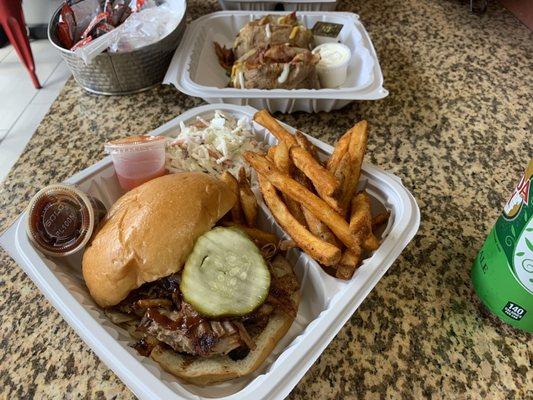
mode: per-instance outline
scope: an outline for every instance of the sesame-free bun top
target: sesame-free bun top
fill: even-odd
[[[216,223],[235,203],[236,197],[225,183],[207,174],[195,172],[171,174],[151,180],[123,195],[111,208],[83,255],[82,267],[84,279],[92,297],[100,307],[113,306],[125,299],[130,292],[145,283],[154,281],[181,270],[192,249],[197,238],[212,228]]]

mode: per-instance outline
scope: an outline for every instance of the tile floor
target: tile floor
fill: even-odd
[[[45,40],[31,41],[31,46],[36,66],[36,71],[43,88],[39,90],[34,88],[26,71],[13,48],[9,46],[0,49],[0,184],[5,178],[20,155],[42,119],[61,90],[70,74],[65,64],[56,50]]]

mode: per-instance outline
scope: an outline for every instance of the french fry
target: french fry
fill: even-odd
[[[346,265],[356,266],[360,263],[361,259],[361,254],[356,254],[351,251],[347,250],[345,251],[344,251],[340,261],[339,264]]]
[[[291,161],[289,155],[289,150],[286,142],[282,141],[276,146],[272,156],[275,166],[282,172],[286,174],[290,175],[291,165]],[[295,201],[284,193],[282,193],[282,198],[290,212],[303,226],[306,226],[306,221],[303,212],[302,208],[299,203]]]
[[[313,145],[302,132],[296,130],[295,137],[300,147],[306,150],[317,162],[321,164],[318,155],[317,147]],[[315,187],[320,197],[329,205],[338,212],[342,212],[337,199],[333,196],[329,195],[319,187]]]
[[[349,153],[346,151],[342,157],[336,165],[335,169],[332,172],[336,178],[339,182],[339,191],[342,195],[343,186],[347,177],[349,176],[349,169],[351,161]]]
[[[360,254],[356,254],[351,251],[347,250],[343,254],[337,268],[335,275],[337,278],[346,280],[351,279],[355,270],[359,265],[360,261]]]
[[[350,179],[351,161],[349,154],[346,152],[338,164],[335,170],[334,175],[340,183],[340,188],[338,193],[337,198],[342,200],[344,194],[346,190],[347,182]],[[341,204],[341,201],[338,201],[339,212],[344,216],[347,216],[348,208],[348,204]]]
[[[253,228],[243,225],[227,221],[221,222],[221,225],[227,227],[234,227],[239,229],[246,233],[259,247],[261,247],[267,244],[272,244],[276,245],[279,243],[279,239],[275,234],[261,230],[257,228]]]
[[[267,129],[280,141],[285,141],[290,146],[297,145],[296,139],[285,129],[280,125],[276,119],[272,117],[270,113],[265,109],[257,112],[254,116],[254,121],[258,123]]]
[[[335,236],[327,226],[310,212],[307,208],[301,207],[302,212],[306,223],[309,230],[316,236],[322,239],[327,242],[340,247],[341,245]],[[313,190],[312,183],[301,171],[297,171],[294,177],[295,180],[311,191]]]
[[[366,146],[366,139],[367,135],[366,128],[367,124],[366,121],[362,121],[357,124],[341,138],[340,142],[335,149],[334,153],[337,157],[336,161],[332,162],[328,164],[330,170],[339,182],[339,205],[342,210],[341,212],[346,215],[349,208],[350,202],[357,188],[362,160]],[[346,148],[337,151],[341,146]],[[349,139],[348,143],[345,138]]]
[[[350,280],[353,275],[354,271],[355,273],[355,268],[351,266],[345,265],[339,265],[336,270],[335,277],[339,279],[346,280]]]
[[[321,221],[317,218],[308,210],[304,208],[304,213],[307,224],[310,231],[316,236],[327,242],[337,246],[341,246],[341,244],[331,230]]]
[[[372,221],[370,199],[366,192],[361,192],[353,197],[351,204],[351,212],[349,224],[349,228],[351,232],[359,237],[363,240],[371,233],[371,225]]]
[[[313,145],[302,132],[296,130],[295,137],[300,147],[305,149],[316,161],[320,163],[318,156],[318,152],[316,146]],[[338,212],[342,212],[337,199],[329,195],[320,189],[320,187],[315,187],[320,197],[329,205]],[[311,187],[307,186],[311,191]]]
[[[362,245],[363,249],[368,252],[371,252],[376,250],[379,248],[380,242],[378,238],[372,233],[370,233],[364,241]]]
[[[267,157],[273,162],[274,162],[274,158],[276,151],[277,145],[276,145],[268,148],[267,153]]]
[[[312,157],[316,159],[319,163],[321,163],[318,156],[318,150],[301,131],[296,131],[295,133],[295,137],[297,142],[299,146],[303,148],[312,155]]]
[[[350,229],[351,232],[361,238],[362,242],[362,246],[364,250],[369,252],[374,251],[378,248],[380,243],[379,241],[372,232],[372,222],[370,198],[366,192],[362,192],[353,197],[351,204]]]
[[[304,173],[312,182],[318,193],[323,197],[331,197],[339,186],[339,183],[333,174],[326,169],[308,152],[304,148],[297,146],[290,147],[290,155],[294,165]],[[333,207],[338,209],[338,206]]]
[[[289,151],[289,147],[285,141],[281,141],[276,147],[275,145],[275,150],[273,154],[273,159],[274,163],[279,170],[285,173],[290,175],[291,169],[291,163]]]
[[[339,262],[341,255],[341,250],[337,247],[321,240],[313,235],[293,217],[286,206],[277,195],[275,187],[263,176],[259,174],[259,183],[263,198],[276,220],[290,237],[291,237],[300,248],[317,261],[325,265],[334,265]]]
[[[261,110],[254,115],[254,120],[270,131],[280,142],[285,141],[290,150],[290,155],[294,165],[305,173],[312,181],[318,192],[328,196],[333,194],[339,185],[333,174],[328,171],[306,150],[298,145],[296,138],[280,125],[277,120],[273,118],[267,110]]]
[[[346,153],[347,152],[350,141],[352,129],[350,129],[338,140],[336,146],[335,144],[334,150],[327,163],[327,169],[334,173],[336,170],[341,160]]]
[[[239,171],[239,178],[238,182],[239,190],[239,196],[241,205],[247,225],[250,227],[255,227],[258,213],[258,205],[257,200],[250,186],[244,167],[241,167]]]
[[[285,193],[305,207],[329,227],[338,238],[350,249],[356,253],[360,252],[360,240],[350,233],[348,224],[341,215],[334,210],[323,200],[293,179],[279,171],[267,158],[259,154],[251,152],[245,152],[244,157],[247,161],[256,171],[267,179],[281,192]]]
[[[387,211],[378,214],[372,218],[372,230],[373,232],[377,230],[380,226],[388,222],[388,221],[390,217],[390,213],[391,212]]]
[[[304,215],[303,209],[299,203],[295,201],[285,194],[281,192],[282,198],[283,200],[290,212],[296,219],[302,225],[307,228],[307,223],[306,219]]]
[[[232,220],[237,223],[242,224],[244,223],[244,218],[240,200],[239,185],[237,180],[230,172],[226,171],[221,175],[221,180],[226,183],[235,194],[237,199],[235,203],[230,212],[231,212]]]
[[[366,121],[362,120],[353,127],[347,154],[350,156],[350,164],[346,173],[342,186],[339,204],[343,210],[346,210],[351,200],[355,195],[360,176],[362,164],[366,148],[368,133],[367,129],[368,125]]]

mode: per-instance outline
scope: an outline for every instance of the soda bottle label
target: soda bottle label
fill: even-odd
[[[533,221],[532,217],[533,213],[533,187],[532,183],[533,169],[533,160],[531,160],[524,174],[504,208],[502,215],[499,217],[475,260],[471,274],[474,287],[479,297],[491,311],[507,323],[527,331],[533,331]]]

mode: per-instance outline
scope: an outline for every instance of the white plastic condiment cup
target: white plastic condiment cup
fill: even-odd
[[[347,68],[350,62],[351,56],[351,51],[349,47],[340,43],[324,43],[313,49],[313,53],[320,54],[321,59],[317,65],[317,70],[320,82],[322,88],[335,88],[340,86],[345,82],[347,75]],[[338,60],[333,57],[338,57]]]
[[[166,139],[161,136],[138,135],[112,141],[105,144],[105,152],[111,155],[120,186],[125,190],[130,190],[152,179],[166,174],[165,165],[165,151]]]

